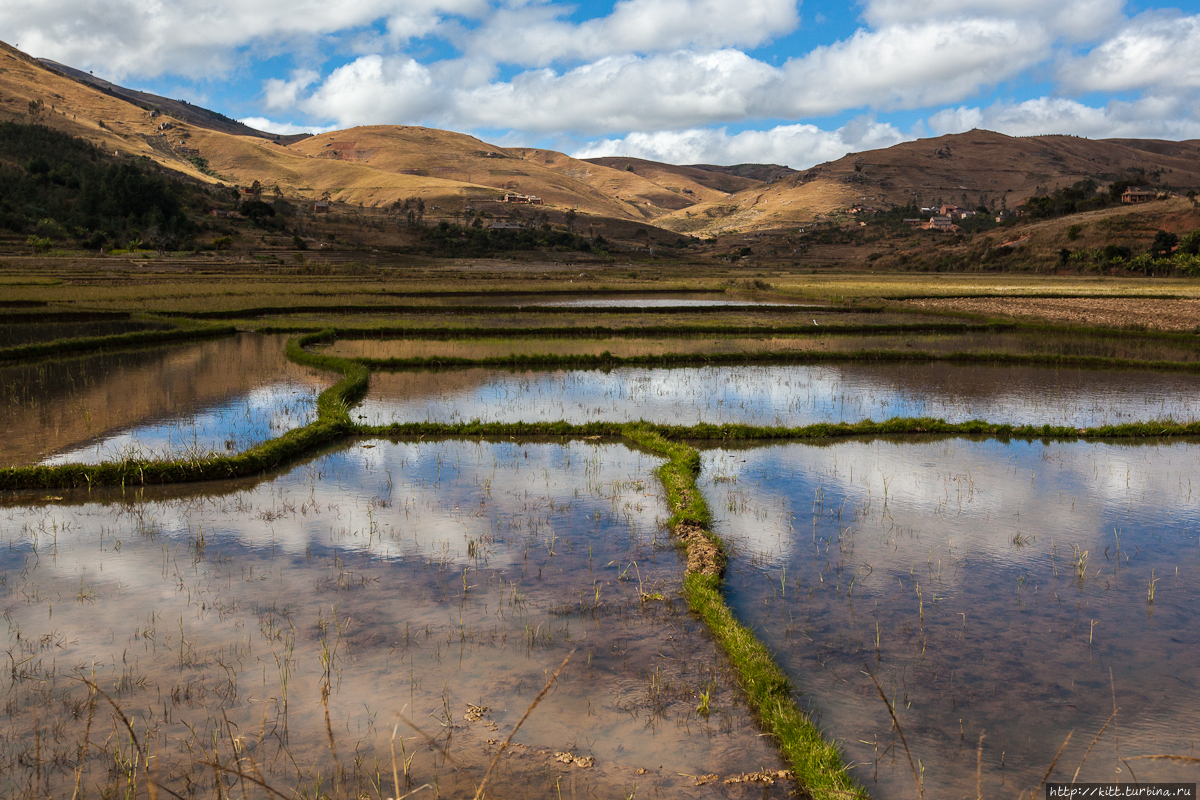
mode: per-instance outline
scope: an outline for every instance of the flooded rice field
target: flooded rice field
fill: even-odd
[[[776,307],[728,306],[705,310],[681,308],[668,314],[661,310],[611,309],[549,309],[545,306],[507,310],[503,313],[480,312],[468,306],[460,309],[444,307],[417,312],[402,310],[363,311],[350,315],[335,312],[283,313],[269,317],[269,322],[247,320],[247,324],[264,324],[311,329],[316,326],[370,329],[377,328],[419,330],[428,328],[489,329],[503,330],[514,328],[588,328],[600,326],[611,328],[639,328],[688,325],[756,328],[764,326],[797,325],[810,326],[815,318],[820,326],[832,327],[854,325],[888,325],[913,324],[911,314],[839,309],[801,310],[793,312],[781,311]],[[932,317],[935,323],[963,324],[959,318]]]
[[[1071,732],[1053,779],[1069,781],[1079,765],[1079,781],[1196,781],[1195,764],[1137,758],[1152,755],[1200,756],[1200,632],[1195,623],[1200,597],[1200,446],[1194,443],[1127,445],[1092,442],[1060,443],[955,440],[845,441],[823,446],[791,445],[705,451],[701,486],[715,517],[715,528],[735,549],[726,593],[734,610],[777,654],[830,735],[842,745],[867,791],[880,800],[918,796],[906,754],[868,671],[879,679],[931,797],[975,798],[978,758],[984,798],[1015,797],[1036,787]]]
[[[933,417],[955,422],[983,419],[996,423],[1069,425],[1079,427],[1163,419],[1181,422],[1200,419],[1200,377],[1192,374],[949,364],[851,363],[834,365],[805,365],[535,370],[486,368],[373,372],[368,395],[351,414],[366,424],[433,421],[452,423],[474,420],[497,422],[565,420],[569,422],[644,420],[662,424],[737,423],[770,426],[797,426],[815,423],[901,417]]]
[[[423,787],[425,797],[470,797],[502,742],[569,654],[557,682],[521,727],[489,783],[489,796],[543,798],[656,796],[785,797],[787,785],[742,782],[745,773],[783,769],[770,741],[759,735],[700,622],[688,614],[677,593],[683,565],[661,521],[666,514],[652,470],[660,461],[617,444],[369,440],[347,445],[268,479],[224,484],[81,493],[52,499],[7,497],[0,509],[0,589],[9,630],[0,752],[0,792],[9,797],[69,796],[77,781],[92,795],[134,796],[149,775],[176,794],[254,795],[256,779],[287,795],[394,796]],[[400,791],[393,789],[391,747],[395,748]]]
[[[126,320],[94,320],[73,322],[7,322],[0,325],[0,347],[9,347],[44,342],[61,339],[101,336],[107,336],[140,331],[168,329],[171,325],[164,323],[146,322]]]
[[[445,340],[395,339],[342,339],[332,344],[327,351],[344,357],[390,359],[447,357],[464,358],[501,358],[511,355],[543,355],[600,354],[607,351],[621,357],[674,354],[835,353],[853,354],[863,351],[912,351],[941,355],[960,353],[999,354],[1026,356],[1114,358],[1185,363],[1200,363],[1200,350],[1192,340],[1128,340],[1112,337],[1048,337],[1042,332],[1008,331],[971,331],[933,334],[895,333],[840,335],[756,335],[750,331],[714,336],[676,336],[594,339],[562,338],[486,338]]]
[[[787,306],[818,310],[827,308],[827,306],[806,301],[782,301],[778,299],[766,300],[750,298],[730,298],[719,296],[702,296],[695,298],[646,297],[634,298],[592,298],[565,300],[554,300],[538,303],[539,305],[581,308],[603,308],[624,307],[639,308],[686,307],[715,307],[738,306],[758,307],[769,306]]]
[[[0,382],[5,402],[0,412],[0,428],[7,432],[0,442],[0,464],[5,466],[38,463],[93,462],[126,458],[166,457],[178,458],[239,451],[313,421],[318,392],[335,381],[333,375],[294,364],[285,357],[286,337],[240,334],[231,338],[102,354],[0,368]]]

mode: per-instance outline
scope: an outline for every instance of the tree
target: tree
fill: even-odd
[[[566,212],[565,219],[567,227],[569,232],[573,233],[577,216],[576,210],[572,208]]]
[[[260,200],[251,200],[243,203],[240,208],[241,213],[246,217],[258,223],[267,218],[275,217],[276,213],[275,209],[270,205]]]
[[[1179,240],[1177,235],[1160,229],[1157,233],[1149,249],[1149,253],[1155,258],[1164,258],[1169,257],[1178,243]]]
[[[1200,255],[1200,230],[1189,233],[1185,236],[1180,243],[1178,251],[1192,256]]]

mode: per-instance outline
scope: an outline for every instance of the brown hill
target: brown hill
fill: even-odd
[[[722,168],[710,168],[706,166],[679,166],[642,159],[623,157],[602,157],[585,159],[589,163],[635,174],[669,190],[682,193],[689,189],[698,200],[719,200],[739,191],[761,185],[764,181],[737,175]]]
[[[759,182],[770,183],[800,171],[785,166],[774,164],[743,164],[728,166],[700,164],[690,166],[699,169],[748,179]]]
[[[1048,192],[1090,177],[1103,184],[1123,180],[1184,190],[1200,186],[1200,141],[1175,142],[1148,140],[1092,140],[1069,136],[1011,137],[988,131],[975,131],[899,144],[889,148],[849,155],[777,181],[767,187],[742,191],[725,203],[706,203],[673,214],[656,223],[674,230],[708,234],[799,225],[860,205],[869,208],[886,208],[914,203],[924,206],[955,204],[971,208],[982,205],[992,209],[1015,206],[1034,194]]]
[[[175,150],[178,144],[159,128],[164,121],[174,125],[177,120],[167,115],[156,115],[116,96],[104,93],[49,69],[20,51],[0,42],[0,120],[42,124],[88,140],[105,150],[128,156],[143,156],[155,162],[202,180],[212,180],[188,160],[188,156]]]
[[[146,111],[157,110],[173,118],[216,131],[242,136],[254,136],[286,144],[306,138],[311,134],[300,134],[284,136],[258,130],[218,113],[186,102],[126,88],[69,66],[44,58],[38,58],[38,62],[49,69],[96,89],[103,93],[126,100]]]

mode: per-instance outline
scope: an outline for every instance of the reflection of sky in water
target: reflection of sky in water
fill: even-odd
[[[535,421],[646,420],[664,424],[733,423],[794,426],[829,421],[881,420],[894,417],[932,417],[954,422],[981,419],[999,423],[1088,426],[1164,418],[1186,421],[1200,418],[1200,383],[1195,376],[1140,372],[1121,373],[1040,368],[931,365],[728,366],[698,368],[528,371],[472,370],[455,373],[472,376],[472,382],[456,379],[453,388],[439,393],[436,373],[431,373],[430,390],[403,396],[389,396],[385,379],[376,380],[355,414],[369,424],[414,421]]]
[[[307,425],[315,419],[319,388],[293,382],[277,382],[187,415],[145,422],[130,429],[108,434],[91,444],[64,452],[43,460],[43,464],[94,463],[108,460],[173,458],[237,452],[276,437],[289,430]]]
[[[705,452],[702,485],[721,531],[734,546],[729,595],[738,613],[776,650],[833,735],[841,741],[873,796],[890,798],[916,795],[904,756],[880,758],[876,781],[876,752],[891,744],[890,721],[862,667],[869,664],[898,703],[901,726],[938,796],[973,796],[978,736],[984,731],[984,796],[1008,796],[1035,786],[1070,730],[1076,731],[1055,776],[1068,779],[1113,707],[1110,673],[1121,713],[1117,721],[1122,756],[1157,753],[1192,754],[1200,705],[1200,637],[1193,623],[1200,601],[1200,449],[1190,444],[1124,446],[1098,443],[1008,443],[950,439],[917,443],[848,441],[821,447],[790,445]],[[1080,780],[1110,780],[1116,776],[1111,727],[1084,767]],[[1188,777],[1165,762],[1141,762],[1135,774],[1144,782]],[[1076,564],[1086,552],[1086,579],[1079,581]],[[1147,599],[1152,579],[1157,590],[1152,608]]]
[[[640,780],[635,769],[647,768],[669,787],[689,785],[678,773],[749,771],[779,761],[739,704],[708,639],[677,600],[682,564],[659,521],[666,516],[651,472],[662,461],[616,444],[362,441],[261,482],[82,492],[59,503],[0,508],[0,586],[14,652],[26,643],[50,642],[46,659],[22,664],[40,670],[7,694],[18,711],[5,717],[6,735],[31,736],[34,696],[75,697],[80,685],[69,665],[81,665],[107,687],[143,679],[117,696],[126,710],[154,709],[160,770],[194,733],[225,714],[245,732],[280,724],[281,659],[289,663],[288,753],[303,765],[328,755],[319,686],[324,643],[335,653],[330,707],[339,746],[388,761],[388,737],[399,711],[441,737],[444,708],[454,715],[454,755],[468,767],[441,773],[442,792],[449,797],[471,791],[491,756],[496,730],[461,720],[467,703],[485,704],[502,737],[515,723],[556,664],[577,647],[573,665],[522,728],[518,741],[596,756],[596,767],[577,773],[579,797]],[[713,683],[722,712],[710,722],[696,719],[694,691],[680,691],[681,681],[699,688]],[[649,674],[667,675],[676,687],[659,712],[648,700]],[[419,751],[415,771],[426,781],[437,759],[408,731],[409,752]],[[556,797],[553,773],[547,783],[530,784],[523,796]],[[500,785],[522,779],[523,762],[504,767]],[[67,719],[62,740],[80,734],[84,719]],[[237,674],[237,697],[226,697],[229,668]],[[184,685],[195,689],[190,702],[172,701]],[[348,630],[337,648],[331,638],[337,625]],[[69,795],[74,775],[66,769],[60,777]],[[641,588],[666,598],[644,603]]]

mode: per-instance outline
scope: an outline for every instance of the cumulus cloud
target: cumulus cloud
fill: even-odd
[[[1050,39],[1010,21],[949,20],[854,34],[849,40],[815,50],[778,68],[735,49],[607,56],[562,72],[548,67],[524,71],[505,81],[490,81],[474,87],[444,82],[446,64],[427,69],[414,62],[403,86],[380,67],[390,60],[368,55],[334,72],[302,106],[307,112],[348,126],[379,121],[422,121],[459,128],[514,129],[535,132],[570,132],[587,137],[617,131],[667,130],[754,119],[797,118],[828,115],[859,107],[894,109],[955,102],[1042,59]],[[423,100],[410,95],[412,85],[430,93]],[[286,96],[284,84],[271,86],[272,96]]]
[[[517,5],[500,9],[466,39],[463,49],[472,56],[510,64],[544,66],[558,61],[593,60],[619,54],[668,52],[684,48],[704,50],[761,45],[772,37],[790,32],[799,24],[796,0],[621,0],[610,15],[576,24],[560,19],[570,8],[551,5]]]
[[[859,30],[851,38],[829,46],[820,47],[803,57],[791,61],[785,66],[787,96],[777,111],[790,116],[829,114],[861,106],[891,109],[945,103],[969,96],[980,88],[1013,75],[1043,59],[1050,40],[1043,29],[1021,25],[1011,20],[953,19],[890,27],[880,31]]]
[[[1154,95],[1131,101],[1112,101],[1103,106],[1090,106],[1072,99],[1044,97],[1017,103],[999,103],[986,108],[964,107],[943,110],[931,116],[928,121],[930,128],[938,134],[954,133],[976,128],[984,128],[1015,136],[1054,134],[1072,134],[1096,138],[1156,138],[1176,140],[1200,138],[1200,99],[1194,93],[1189,96]]]
[[[290,81],[274,78],[267,79],[264,84],[264,103],[267,109],[290,108],[296,105],[299,94],[320,79],[320,74],[314,70],[306,69],[293,71]]]
[[[1069,0],[1050,4],[1042,0],[925,0],[919,3],[908,0],[867,0],[862,17],[871,27],[882,28],[935,20],[968,19],[1008,20],[1036,26],[1068,41],[1088,41],[1100,36],[1122,22],[1125,0]]]
[[[839,158],[850,152],[887,147],[912,138],[891,125],[863,117],[834,130],[823,130],[812,124],[784,125],[765,130],[749,130],[731,134],[725,128],[654,132],[635,132],[621,138],[592,141],[572,154],[576,157],[629,156],[670,163],[778,163],[800,169]]]
[[[237,120],[243,124],[260,131],[285,135],[308,133],[316,135],[336,129],[336,126],[328,126],[324,127],[307,125],[299,125],[291,123],[273,121],[264,117],[248,117]]]
[[[95,69],[116,80],[135,75],[224,76],[231,68],[253,57],[292,50],[299,41],[344,33],[395,16],[395,0],[345,0],[335,3],[324,0],[177,0],[166,4],[147,0],[114,0],[83,4],[70,0],[0,3],[0,27],[7,41],[19,43],[23,51],[84,69]],[[487,0],[405,0],[405,11],[397,20],[451,14],[477,17],[487,9]]]
[[[1200,15],[1184,17],[1176,13],[1150,12],[1140,15],[1118,33],[1095,48],[1085,56],[1068,61],[1059,71],[1059,78],[1067,89],[1081,92],[1098,91],[1119,91],[1150,88],[1200,88]]]
[[[587,134],[640,128],[665,128],[701,124],[717,119],[740,119],[756,114],[764,95],[779,83],[779,71],[734,49],[703,53],[687,51],[646,57],[628,56],[606,58],[560,74],[548,69],[525,72],[504,83],[494,83],[456,95],[453,117],[469,125],[515,128],[534,131],[573,131]]]
[[[317,116],[336,119],[340,126],[426,118],[441,109],[440,89],[429,70],[411,58],[370,55],[358,59],[335,70],[312,94],[300,104],[301,108]]]

